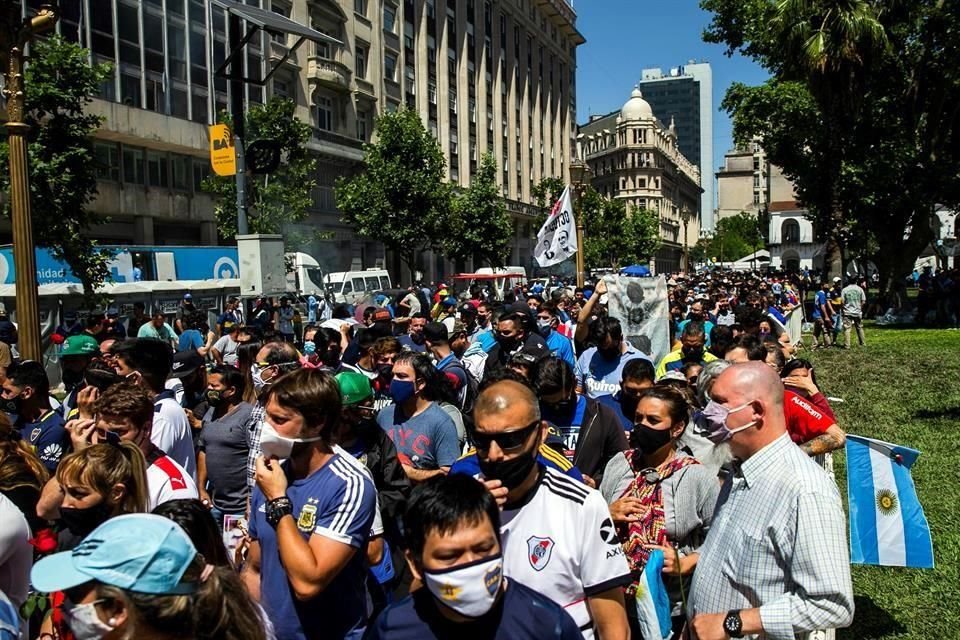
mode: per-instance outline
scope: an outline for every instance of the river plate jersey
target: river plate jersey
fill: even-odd
[[[541,466],[537,485],[522,504],[505,506],[501,518],[501,528],[505,575],[548,597],[565,609],[579,626],[587,640],[594,639],[593,625],[585,598],[631,582],[631,573],[612,522],[607,504],[599,492],[575,481],[555,470]]]

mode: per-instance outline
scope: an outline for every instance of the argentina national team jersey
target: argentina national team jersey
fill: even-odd
[[[566,610],[581,629],[586,640],[594,639],[593,624],[585,598],[630,583],[631,573],[612,522],[607,505],[600,493],[572,480],[558,471],[541,466],[541,474],[535,487],[524,503],[515,508],[505,507],[501,517],[501,529],[505,575],[548,597]]]
[[[292,481],[285,493],[293,504],[293,517],[303,538],[308,541],[315,534],[355,548],[355,552],[346,565],[323,591],[308,601],[299,601],[293,595],[286,571],[281,562],[275,530],[266,522],[264,494],[256,487],[251,497],[250,537],[261,544],[261,603],[274,626],[277,639],[304,640],[308,638],[341,638],[364,627],[367,614],[364,583],[367,571],[364,549],[374,522],[377,494],[368,471],[346,451],[336,446],[334,456],[322,467],[305,478]]]

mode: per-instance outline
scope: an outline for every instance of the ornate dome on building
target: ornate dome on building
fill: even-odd
[[[654,119],[654,114],[650,104],[642,98],[642,93],[638,88],[634,88],[629,99],[623,106],[620,112],[620,117],[622,121],[639,120]]]

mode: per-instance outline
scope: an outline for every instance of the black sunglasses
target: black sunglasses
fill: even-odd
[[[472,430],[471,436],[477,450],[482,451],[487,451],[492,442],[496,442],[499,448],[505,452],[511,452],[520,449],[526,441],[532,431],[540,425],[540,420],[538,419],[521,428],[504,432],[492,433],[488,434],[479,432],[476,429]]]

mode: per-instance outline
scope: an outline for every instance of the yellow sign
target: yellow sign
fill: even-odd
[[[228,126],[224,124],[217,124],[209,126],[210,150],[210,160],[213,171],[220,176],[232,176],[236,174],[236,154],[233,139],[233,135]]]

